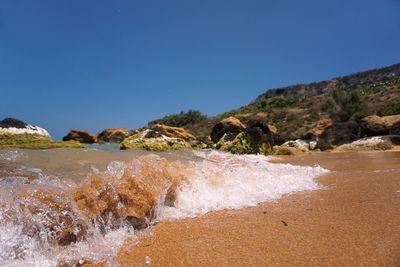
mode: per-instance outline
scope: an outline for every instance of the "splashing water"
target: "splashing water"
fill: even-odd
[[[137,231],[158,220],[199,216],[208,212],[223,209],[237,209],[280,198],[282,195],[298,191],[318,189],[318,184],[313,180],[318,176],[329,172],[321,167],[304,167],[268,162],[268,157],[252,155],[233,155],[214,151],[212,152],[196,152],[180,160],[169,160],[154,154],[139,156],[131,161],[111,161],[103,172],[91,165],[92,172],[82,181],[75,183],[66,182],[63,178],[37,171],[35,180],[22,177],[4,177],[0,179],[0,266],[70,266],[87,261],[92,262],[106,262],[110,266],[116,266],[115,256],[126,239],[136,240]],[[151,264],[151,258],[146,259],[146,264]]]

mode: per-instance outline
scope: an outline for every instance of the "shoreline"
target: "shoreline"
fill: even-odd
[[[400,266],[400,228],[400,214],[398,210],[400,203],[400,154],[397,150],[381,153],[366,151],[362,153],[345,152],[337,153],[317,153],[294,156],[274,156],[273,162],[307,165],[318,164],[332,172],[316,179],[322,188],[318,190],[295,193],[285,196],[274,202],[269,202],[238,210],[226,210],[209,213],[199,217],[173,221],[163,221],[152,227],[152,234],[141,237],[138,244],[127,241],[118,253],[117,260],[121,266],[146,266],[146,256],[150,257],[152,266],[256,266],[272,265],[277,266],[337,266],[341,265],[354,266]]]

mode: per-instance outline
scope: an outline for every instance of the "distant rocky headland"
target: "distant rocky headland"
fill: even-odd
[[[9,147],[36,148],[71,147],[85,147],[81,144],[104,143],[118,143],[121,149],[140,149],[154,151],[209,148],[241,154],[294,154],[317,150],[323,151],[330,150],[344,151],[353,150],[385,150],[400,144],[400,63],[392,66],[358,73],[325,81],[268,90],[249,104],[237,109],[226,112],[213,117],[208,117],[195,110],[169,115],[151,122],[145,127],[133,130],[125,128],[108,128],[96,135],[80,129],[73,129],[59,142],[54,142],[46,130],[36,126],[29,125],[19,120],[7,118],[0,122],[0,148]]]

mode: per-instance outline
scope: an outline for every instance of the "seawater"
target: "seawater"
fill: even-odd
[[[314,190],[319,188],[315,178],[329,171],[318,166],[298,166],[287,164],[271,163],[269,157],[257,155],[235,155],[213,151],[191,151],[154,153],[138,151],[109,151],[89,148],[85,149],[25,150],[0,150],[0,266],[56,266],[62,264],[70,266],[88,261],[96,262],[105,261],[110,266],[116,266],[115,255],[126,239],[136,240],[137,234],[148,230],[136,227],[126,216],[146,211],[151,206],[152,213],[146,215],[148,226],[158,221],[200,216],[209,212],[225,209],[238,209],[278,199],[283,195],[306,190]],[[174,191],[173,203],[165,204],[170,190]],[[86,198],[86,202],[81,201],[82,196]]]

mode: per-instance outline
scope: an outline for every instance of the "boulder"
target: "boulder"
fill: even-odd
[[[94,135],[84,130],[72,129],[67,135],[63,137],[63,141],[75,140],[81,143],[90,144],[94,143],[96,141]]]
[[[330,127],[333,123],[332,119],[328,118],[326,118],[318,121],[315,125],[303,138],[304,139],[313,139],[322,135],[328,127]]]
[[[400,122],[396,122],[398,123],[393,124],[389,132],[392,135],[400,135]]]
[[[167,126],[168,125],[156,124],[152,126],[151,129],[156,131],[165,136],[175,138],[180,138],[186,141],[191,141],[195,140],[195,137],[184,129],[183,128]]]
[[[296,140],[292,140],[288,141],[281,145],[281,147],[289,147],[298,149],[300,151],[304,152],[308,152],[310,148],[310,147],[309,143],[304,140],[298,139]]]
[[[230,138],[226,138],[227,134],[224,135],[219,141],[216,146],[216,148],[224,151],[228,151],[235,154],[270,154],[274,143],[273,138],[269,129],[267,125],[262,123],[256,123],[246,128],[244,131],[240,133],[232,140]]]
[[[104,130],[96,136],[98,137],[96,138],[98,143],[121,143],[125,138],[129,136],[129,130],[126,128],[109,128]]]
[[[141,132],[128,137],[124,139],[121,143],[121,149],[123,150],[128,149],[132,149],[152,151],[164,151],[169,150],[188,149],[192,147],[190,143],[185,141],[184,139],[168,137],[159,133],[159,132],[149,129],[148,129]]]
[[[357,122],[351,121],[347,121],[349,122],[345,122],[333,123],[331,126],[327,127],[320,137],[318,139],[316,148],[323,150],[331,149],[335,146],[341,145],[346,143],[350,143],[357,140],[361,137],[361,131],[360,127]]]
[[[224,135],[228,136],[232,140],[241,132],[246,128],[237,118],[233,117],[228,117],[215,125],[212,129],[210,137],[214,143],[217,143]]]
[[[400,115],[396,115],[386,116],[381,117],[376,115],[371,115],[373,116],[368,116],[361,119],[360,124],[360,125],[362,129],[362,134],[366,136],[371,136],[386,135],[390,133],[393,126],[400,122]]]
[[[60,148],[66,147],[71,148],[80,148],[85,147],[78,142],[74,141],[62,142],[52,140],[50,134],[44,129],[40,127],[27,124],[24,122],[16,119],[8,118],[0,121],[0,148],[18,148],[37,149]]]
[[[6,118],[1,121],[0,122],[0,128],[18,128],[18,129],[22,128],[26,128],[27,124],[24,122],[20,120],[12,118]]]
[[[399,138],[387,136],[375,136],[373,137],[369,137],[360,139],[356,141],[346,144],[341,145],[335,148],[334,151],[353,151],[374,150],[387,150],[392,148],[393,146],[392,138],[398,141]]]
[[[33,126],[26,123],[20,120],[9,118],[7,118],[1,121],[0,122],[0,135],[35,135],[50,138],[50,134],[44,129],[37,126]]]

